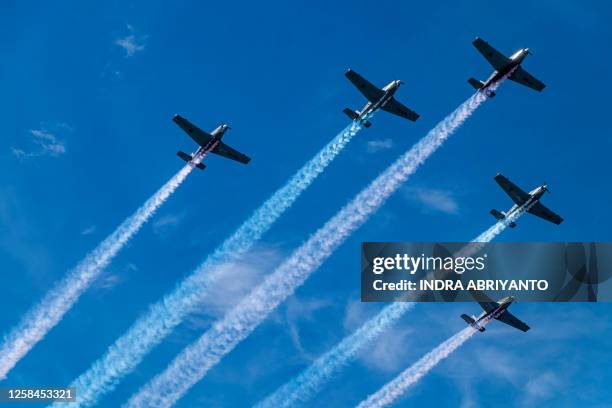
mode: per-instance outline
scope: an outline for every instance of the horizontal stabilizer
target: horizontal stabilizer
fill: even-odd
[[[485,331],[485,327],[479,326],[476,322],[474,318],[469,316],[465,314],[462,314],[461,317],[463,320],[475,329],[481,332],[483,332]]]
[[[492,209],[490,212],[496,219],[500,221],[506,219],[506,215],[503,213],[495,209]],[[507,225],[511,228],[515,228],[517,224],[515,222],[511,222]]]
[[[354,111],[349,108],[345,108],[343,111],[347,116],[353,120],[358,120],[360,115],[359,113]],[[367,128],[371,127],[372,123],[367,120],[362,120],[360,121],[363,126]]]
[[[347,116],[353,120],[357,119],[359,116],[359,114],[349,108],[345,108],[343,111]]]
[[[177,151],[177,156],[181,158],[183,160],[187,162],[191,162],[189,161],[193,160],[193,157],[181,151],[179,151],[178,153]]]
[[[470,324],[474,324],[475,322],[475,320],[471,317],[465,314],[462,314],[461,317],[466,323]]]
[[[481,90],[484,85],[484,83],[474,78],[469,78],[468,81],[469,84],[477,90]]]
[[[490,214],[494,216],[497,220],[501,220],[505,219],[505,215],[499,211],[495,209],[492,209],[490,212]]]
[[[193,157],[181,151],[179,151],[178,153],[177,151],[177,156],[189,163],[192,163]],[[194,163],[196,167],[202,170],[204,170],[206,166],[202,163],[201,162],[196,164]]]

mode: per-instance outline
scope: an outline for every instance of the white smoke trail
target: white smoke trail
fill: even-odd
[[[364,223],[407,178],[414,173],[425,160],[438,149],[453,132],[460,127],[486,98],[483,93],[477,92],[444,119],[343,208],[270,275],[221,320],[217,322],[195,342],[183,350],[164,371],[143,387],[128,401],[127,406],[134,407],[171,406],[192,386],[200,380],[205,374],[263,321],[272,310],[292,293],[351,233]]]
[[[360,123],[352,122],[336,136],[298,171],[283,187],[278,190],[265,202],[191,274],[176,286],[174,290],[150,307],[147,313],[139,318],[128,330],[109,347],[105,354],[71,384],[79,390],[78,403],[71,403],[69,407],[94,405],[103,394],[112,390],[120,380],[137,366],[153,347],[159,344],[187,315],[197,309],[206,295],[208,287],[220,276],[222,269],[218,267],[234,260],[249,250],[252,246],[295,201],[300,195],[332,161],[361,129]],[[66,403],[55,403],[56,407],[67,407]]]
[[[395,378],[374,394],[370,395],[367,399],[359,404],[357,408],[367,408],[365,407],[380,408],[392,403],[404,393],[408,387],[415,383],[426,374],[441,361],[447,357],[470,338],[478,331],[469,326],[447,340],[431,351]]]
[[[344,338],[337,346],[320,357],[298,376],[284,385],[271,395],[256,405],[256,408],[272,408],[289,407],[303,404],[319,391],[325,383],[335,376],[340,370],[356,357],[360,350],[397,321],[406,313],[414,308],[415,303],[409,302],[395,302],[385,308],[375,316],[367,321],[356,331],[349,336]]]
[[[139,208],[133,215],[128,218],[110,235],[103,241],[45,295],[42,300],[24,315],[19,324],[6,335],[0,348],[0,379],[4,379],[8,373],[62,318],[67,311],[76,303],[80,296],[84,292],[118,252],[128,241],[181,184],[193,169],[192,165],[186,165]]]
[[[520,207],[514,212],[510,215],[505,218],[506,219],[501,220],[491,228],[483,233],[473,241],[476,242],[481,242],[485,243],[490,241],[496,236],[500,233],[506,228],[513,222],[514,222],[530,209],[535,203],[535,202]]]
[[[375,316],[364,323],[359,329],[343,339],[340,343],[317,359],[304,371],[281,387],[272,394],[256,405],[257,408],[269,408],[288,407],[304,403],[321,390],[325,384],[341,371],[345,366],[355,359],[359,352],[382,333],[396,323],[404,314],[413,309],[415,304],[410,302],[396,302],[386,307]],[[499,221],[470,242],[483,244],[491,241],[507,227],[511,221],[515,221],[525,212],[521,209],[515,212],[510,219]],[[457,256],[470,256],[480,250],[480,245],[467,245]]]

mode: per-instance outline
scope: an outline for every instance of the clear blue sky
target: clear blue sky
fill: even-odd
[[[609,241],[612,194],[609,188],[611,136],[609,122],[611,6],[602,2],[544,1],[534,2],[270,2],[218,2],[120,1],[55,3],[4,1],[0,18],[0,68],[3,147],[0,151],[0,261],[3,283],[0,287],[0,330],[4,332],[61,277],[183,165],[174,152],[193,150],[194,144],[170,120],[178,112],[207,130],[226,120],[233,127],[224,140],[254,158],[248,166],[209,156],[205,172],[194,172],[55,329],[18,364],[5,383],[23,385],[65,385],[85,370],[147,307],[187,274],[298,168],[348,123],[342,108],[360,108],[364,100],[342,75],[349,66],[379,85],[402,78],[398,98],[423,116],[415,124],[381,113],[280,220],[224,287],[230,294],[213,299],[198,316],[189,319],[102,403],[116,407],[161,369],[233,302],[433,125],[472,93],[467,77],[486,78],[491,69],[470,43],[477,34],[507,54],[523,46],[533,50],[524,67],[548,85],[541,94],[509,82],[466,123],[370,221],[347,241],[301,289],[185,397],[179,406],[243,406],[257,402],[350,332],[380,306],[358,304],[360,241],[466,241],[493,224],[490,208],[506,209],[511,203],[491,178],[500,171],[528,190],[546,181],[552,192],[543,201],[567,220],[558,227],[528,216],[520,219],[518,228],[503,233],[501,241]],[[402,403],[411,405],[516,406],[610,406],[612,316],[610,304],[517,304],[511,308],[534,328],[527,335],[493,323],[485,334],[476,336],[412,389]],[[478,312],[473,304],[420,305],[321,393],[311,406],[355,404],[464,325],[458,314]]]

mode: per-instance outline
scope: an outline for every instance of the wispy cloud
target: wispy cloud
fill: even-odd
[[[137,53],[144,50],[146,46],[146,41],[148,37],[145,35],[141,36],[137,36],[132,26],[127,24],[129,34],[124,37],[118,38],[115,42],[115,44],[122,48],[125,51],[126,57],[131,57]]]
[[[324,299],[310,299],[304,300],[294,296],[288,300],[285,313],[290,336],[294,347],[300,354],[303,359],[309,361],[313,360],[313,356],[303,347],[303,343],[300,336],[299,323],[302,321],[310,322],[314,320],[314,313],[323,308],[330,306],[331,301]]]
[[[218,318],[223,316],[236,305],[243,296],[250,292],[252,288],[258,284],[274,267],[282,258],[282,254],[279,249],[271,245],[262,245],[256,245],[256,248],[237,261],[224,264],[219,267],[223,272],[218,281],[211,285],[210,291],[207,297],[203,299],[199,312],[209,316]],[[200,331],[201,327],[190,326]]]
[[[389,138],[385,138],[387,139],[379,139],[371,140],[367,142],[367,152],[370,153],[376,153],[385,150],[391,149],[394,145],[393,140]]]
[[[352,300],[347,303],[344,316],[343,323],[344,329],[348,332],[352,332],[359,327],[369,319],[375,315],[376,311],[373,307],[366,303],[363,303],[358,300]]]
[[[211,327],[211,319],[217,319],[223,316],[237,304],[240,300],[244,296],[268,274],[281,259],[282,254],[275,246],[257,245],[255,249],[234,262],[229,262],[219,266],[219,269],[222,273],[219,279],[211,285],[208,295],[202,301],[196,312],[186,318],[186,332],[179,331],[173,335],[172,341],[182,344],[193,338],[193,333],[199,333]]]
[[[396,327],[393,336],[379,336],[376,341],[359,353],[358,360],[369,369],[381,372],[390,373],[398,371],[405,363],[409,351],[410,335],[414,329],[407,327]],[[353,332],[375,316],[380,310],[379,306],[369,305],[356,300],[348,302],[345,312],[343,323],[346,332]]]
[[[81,235],[85,236],[93,234],[96,230],[96,226],[94,225],[92,225],[87,227],[81,231]]]
[[[32,150],[28,151],[22,148],[12,147],[11,150],[14,155],[19,158],[28,158],[44,156],[58,157],[66,153],[66,148],[65,143],[61,140],[52,132],[44,128],[34,129],[29,130],[30,142],[36,147]],[[66,124],[62,124],[63,129]]]
[[[548,400],[552,397],[561,389],[566,388],[566,385],[559,375],[552,371],[545,371],[528,380],[524,387],[525,392],[524,395],[523,406],[536,406],[546,400]]]
[[[21,273],[27,274],[29,280],[40,290],[44,290],[52,279],[48,273],[52,270],[53,258],[44,246],[40,244],[37,238],[42,234],[32,223],[32,217],[25,211],[17,193],[12,188],[4,186],[0,188],[0,232],[0,251],[10,259],[16,261],[20,266],[17,270]],[[6,277],[10,276],[8,270]]]
[[[168,214],[158,218],[152,223],[152,227],[155,234],[161,235],[168,231],[168,230],[177,226],[183,221],[184,215],[182,214]]]
[[[408,187],[404,189],[405,197],[414,202],[421,205],[424,209],[429,211],[431,210],[453,215],[459,213],[459,206],[453,192],[448,190],[426,188],[422,187]]]
[[[103,276],[95,283],[96,288],[104,290],[109,290],[115,287],[116,286],[123,280],[119,274],[107,274]]]
[[[95,283],[95,288],[102,291],[108,291],[114,288],[125,281],[127,276],[132,272],[137,271],[138,267],[132,263],[128,263],[122,267],[117,271],[105,271],[98,279]]]

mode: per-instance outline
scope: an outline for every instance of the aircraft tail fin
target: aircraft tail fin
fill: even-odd
[[[191,163],[193,159],[194,158],[190,155],[185,153],[186,152],[179,151],[178,153],[177,151],[177,156],[181,158],[183,160],[188,163]],[[196,164],[194,163],[196,167],[202,170],[204,170],[206,166],[202,163],[201,162]]]
[[[345,108],[343,111],[347,116],[353,120],[355,120],[359,119],[359,113],[350,109],[351,108]],[[367,120],[362,120],[361,123],[362,123],[364,127],[368,128],[371,126],[371,122]]]
[[[469,316],[465,314],[462,314],[461,317],[464,321],[474,328],[480,331],[480,332],[484,332],[485,331],[485,327],[479,326],[474,318]]]

